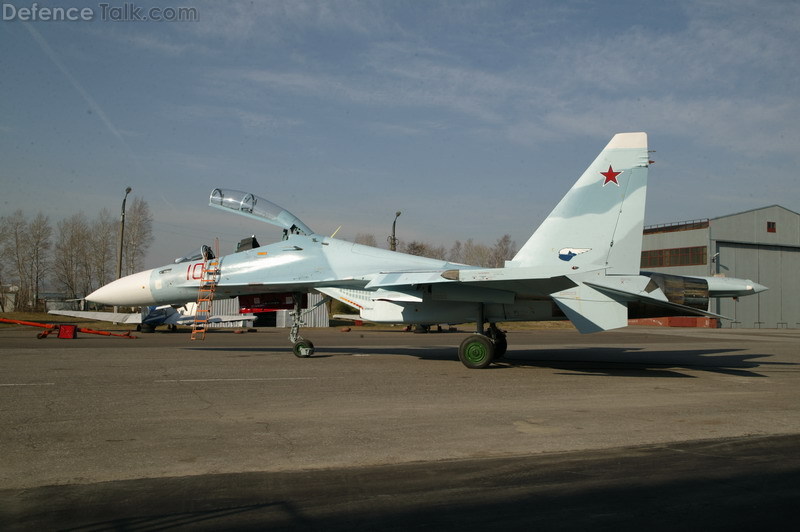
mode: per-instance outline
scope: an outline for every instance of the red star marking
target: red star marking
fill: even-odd
[[[604,186],[612,181],[615,185],[620,186],[617,180],[617,176],[623,172],[617,172],[613,171],[612,167],[610,165],[607,172],[600,172],[605,178],[603,185]]]

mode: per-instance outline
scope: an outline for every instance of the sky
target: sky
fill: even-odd
[[[397,1],[131,2],[38,2],[37,6],[89,8],[92,20],[21,20],[20,11],[34,2],[3,1],[0,44],[0,216],[17,210],[48,215],[52,224],[80,211],[93,218],[104,207],[118,217],[126,186],[150,204],[155,237],[144,265],[154,268],[219,237],[222,253],[232,252],[238,240],[254,233],[263,245],[280,238],[280,229],[208,207],[208,195],[216,187],[248,191],[285,207],[318,233],[352,239],[359,233],[372,234],[383,247],[398,209],[397,236],[403,242],[415,240],[446,246],[469,239],[489,245],[508,232],[519,248],[616,132],[646,131],[652,155],[645,224],[655,224],[720,216],[775,204],[800,212],[800,60],[800,2],[780,0],[634,1]],[[120,20],[122,5],[147,17],[150,8],[196,7],[197,20]]]

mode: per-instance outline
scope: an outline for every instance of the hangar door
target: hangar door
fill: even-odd
[[[715,251],[719,253],[717,261],[717,271],[727,276],[753,280],[768,287],[767,291],[756,295],[743,297],[736,301],[727,298],[719,299],[718,312],[724,316],[734,318],[733,321],[723,320],[721,326],[737,328],[800,328],[800,249],[790,247],[718,242]]]

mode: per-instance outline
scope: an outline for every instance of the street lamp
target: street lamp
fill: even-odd
[[[118,260],[117,265],[117,279],[121,278],[122,266],[123,245],[124,235],[125,209],[127,196],[132,190],[130,186],[125,189],[125,195],[122,202],[120,223],[119,238]]]
[[[390,246],[390,250],[395,251],[397,246],[396,229],[396,224],[397,218],[401,215],[401,211],[397,211],[392,226],[392,234],[388,239]]]

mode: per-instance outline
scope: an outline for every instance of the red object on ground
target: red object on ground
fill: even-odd
[[[58,331],[58,338],[77,338],[77,332],[82,332],[92,334],[133,339],[138,338],[127,331],[124,333],[114,333],[106,331],[99,331],[91,329],[77,327],[76,325],[58,324],[46,324],[35,322],[31,322],[20,320],[13,320],[4,318],[0,318],[0,322],[37,327],[47,329],[36,336],[41,339],[46,337],[55,330]],[[64,330],[62,337],[62,327]],[[68,332],[71,327],[72,332]]]
[[[58,328],[58,338],[63,339],[73,339],[77,338],[77,326],[70,324],[61,324]]]

